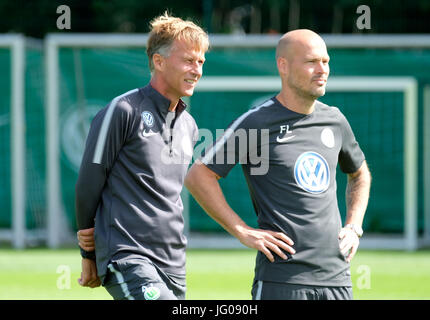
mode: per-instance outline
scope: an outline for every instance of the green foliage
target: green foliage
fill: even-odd
[[[240,32],[253,33],[286,32],[291,28],[310,28],[320,33],[351,33],[360,32],[355,27],[355,22],[358,17],[356,10],[361,3],[356,0],[309,0],[305,1],[293,0],[225,0],[221,1],[211,0],[188,1],[184,0],[109,0],[48,0],[18,1],[0,0],[0,33],[11,32],[18,32],[34,37],[43,38],[47,32],[60,32],[56,28],[56,20],[59,16],[55,9],[60,5],[69,5],[72,15],[72,30],[63,32],[147,32],[149,21],[166,10],[182,18],[190,18],[200,24],[211,33],[225,33]],[[420,33],[429,32],[428,18],[430,11],[430,5],[427,0],[411,1],[395,0],[389,1],[375,0],[368,3],[372,14],[372,28],[363,32],[378,33]],[[297,25],[290,24],[294,16],[297,20]]]

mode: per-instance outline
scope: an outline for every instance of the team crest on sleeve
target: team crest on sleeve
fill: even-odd
[[[150,128],[154,125],[154,117],[151,112],[147,111],[143,111],[141,115],[142,120],[147,127]]]
[[[302,189],[310,193],[314,194],[318,194],[323,192],[327,190],[329,186],[330,182],[330,172],[328,164],[324,157],[319,154],[315,152],[308,151],[303,153],[297,158],[294,169],[294,174],[296,182]]]

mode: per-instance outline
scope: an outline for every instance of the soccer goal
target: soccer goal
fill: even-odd
[[[1,90],[7,90],[1,94],[8,100],[1,104],[0,125],[0,133],[2,137],[1,168],[1,194],[2,214],[2,227],[0,231],[0,239],[5,240],[12,240],[13,247],[22,249],[25,245],[26,233],[25,204],[26,204],[25,170],[25,145],[24,94],[25,54],[25,38],[21,35],[0,35],[0,52],[2,51],[0,62],[2,65],[2,77],[9,77],[3,80],[4,84]]]
[[[94,95],[109,99],[113,87],[121,93],[130,88],[127,81],[139,74],[147,74],[139,79],[140,84],[146,83],[149,78],[148,68],[142,66],[146,62],[145,49],[147,35],[54,34],[45,38],[46,116],[46,148],[48,227],[48,245],[53,248],[61,245],[65,230],[65,217],[74,215],[72,201],[76,167],[79,163],[78,150],[85,136],[89,117],[110,100],[90,101],[84,90],[99,91]],[[328,82],[326,96],[321,100],[330,105],[337,105],[345,114],[360,137],[360,144],[378,155],[369,160],[371,172],[382,176],[374,181],[374,188],[383,193],[382,199],[371,198],[369,210],[375,212],[384,209],[385,214],[369,221],[369,229],[381,230],[381,225],[386,227],[385,233],[374,237],[367,233],[362,242],[362,247],[382,248],[416,249],[419,244],[417,228],[418,194],[417,178],[418,162],[418,122],[417,81],[412,77],[367,77],[331,76]],[[274,76],[213,76],[219,71],[209,65],[214,73],[206,72],[196,88],[196,93],[190,98],[191,112],[200,118],[199,99],[213,102],[223,96],[236,95],[241,93],[254,95],[252,99],[275,93],[280,89],[280,79]],[[364,48],[369,47],[388,48],[398,46],[414,47],[416,43],[429,47],[430,43],[428,37],[415,38],[411,43],[410,38],[382,36],[323,36],[329,48]],[[244,36],[210,35],[212,48],[229,48],[229,52],[221,57],[219,62],[222,70],[222,59],[229,58],[235,51],[252,48],[262,48],[266,50],[262,57],[273,64],[274,58],[273,51],[277,44],[279,36]],[[184,192],[184,217],[190,217],[190,211],[194,211],[193,202]],[[258,63],[254,70],[261,74],[267,74],[267,64],[258,60],[260,56],[250,54]],[[104,81],[111,81],[110,87],[100,88],[100,84],[87,77],[91,71]],[[108,78],[95,67],[104,63],[113,68]],[[63,130],[70,132],[82,131],[81,136],[62,140]],[[190,233],[190,244],[206,245]],[[66,161],[70,172],[63,171],[61,161]],[[230,117],[221,108],[218,117]],[[390,210],[396,210],[397,218],[391,219]],[[248,61],[244,59],[242,67],[248,70]],[[214,121],[209,114],[202,122]],[[78,112],[73,114],[73,108],[64,108],[72,104]],[[62,151],[65,142],[70,150]],[[338,186],[341,190],[345,183],[340,181]],[[64,191],[64,184],[69,184],[69,190]],[[81,50],[86,50],[84,62]],[[242,194],[231,186],[236,194]],[[223,245],[231,247],[226,241]],[[84,123],[79,126],[72,123]],[[83,69],[89,73],[82,74]],[[387,231],[396,230],[393,234]],[[127,77],[119,77],[126,73]]]

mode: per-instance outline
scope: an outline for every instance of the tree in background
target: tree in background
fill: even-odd
[[[430,0],[393,0],[389,2],[381,0],[374,0],[368,3],[372,14],[372,30],[358,30],[355,23],[358,17],[356,10],[360,4],[365,4],[357,0],[199,0],[195,1],[183,0],[35,0],[0,0],[0,33],[15,32],[42,39],[49,32],[60,32],[56,28],[56,20],[58,16],[56,9],[60,4],[68,5],[72,13],[72,27],[70,32],[102,32],[147,33],[150,19],[168,10],[175,15],[193,20],[204,27],[209,33],[282,33],[299,28],[309,28],[321,33],[354,33],[358,32],[375,33],[430,33],[430,25],[427,20],[430,15]]]

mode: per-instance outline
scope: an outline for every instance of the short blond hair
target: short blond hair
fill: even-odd
[[[163,56],[168,56],[173,43],[176,39],[185,41],[200,51],[206,52],[209,47],[209,41],[207,33],[200,27],[191,21],[185,21],[177,17],[170,16],[167,10],[164,14],[154,19],[150,23],[150,29],[151,29],[147,43],[147,55],[148,55],[150,71],[152,72],[154,68],[152,59],[153,55],[157,53]]]

